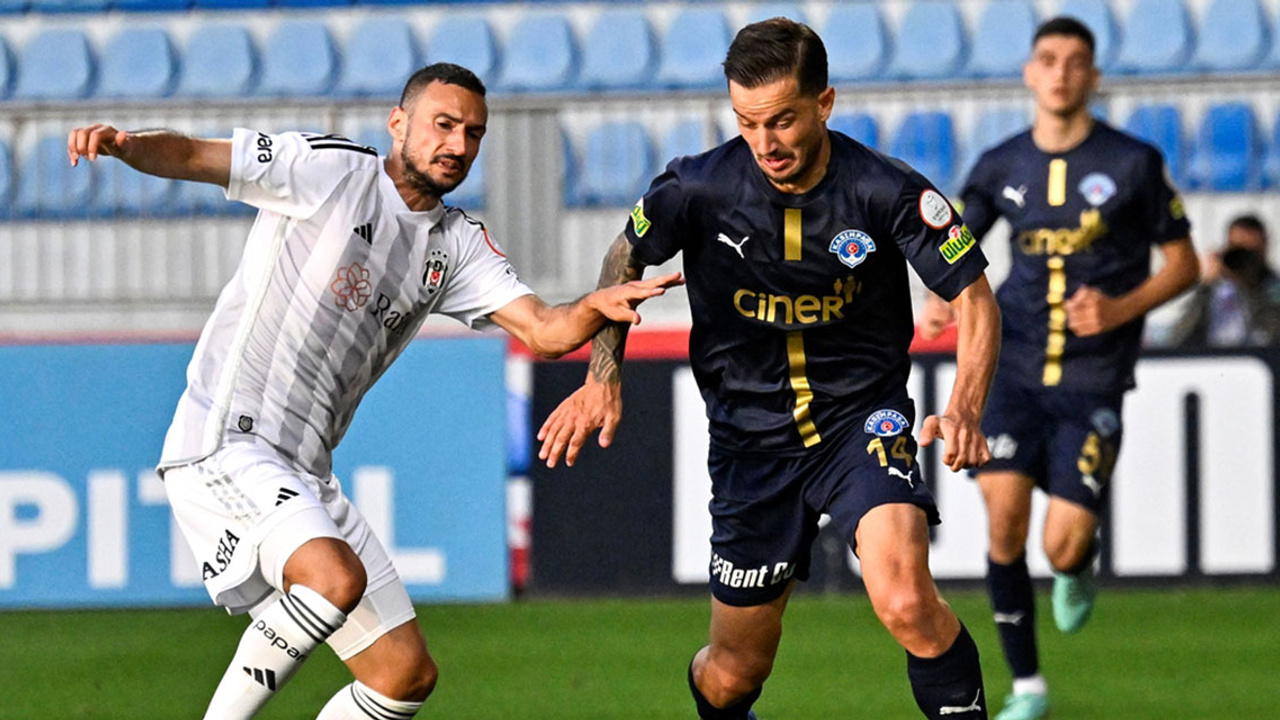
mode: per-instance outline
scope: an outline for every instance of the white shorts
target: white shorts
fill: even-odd
[[[266,606],[284,588],[283,567],[294,551],[313,538],[330,537],[346,541],[364,563],[368,580],[364,598],[329,643],[343,659],[360,651],[383,634],[415,616],[412,606],[386,551],[357,508],[348,500],[335,477],[322,478],[297,470],[270,448],[248,443],[229,444],[199,462],[165,470],[163,478],[172,511],[202,571],[203,580],[213,601],[235,615]]]

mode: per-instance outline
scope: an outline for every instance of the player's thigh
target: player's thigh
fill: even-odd
[[[927,515],[922,508],[914,504],[895,503],[880,505],[867,512],[858,525],[856,538],[862,575],[868,594],[875,606],[889,598],[902,593],[932,595],[934,586],[928,565],[929,540]]]

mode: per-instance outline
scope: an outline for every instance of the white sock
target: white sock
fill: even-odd
[[[317,717],[318,720],[410,720],[424,703],[419,702],[390,699],[380,694],[357,680],[340,690],[326,705]]]
[[[1032,676],[1024,678],[1014,678],[1013,681],[1012,691],[1014,695],[1030,694],[1047,695],[1047,684],[1042,675],[1037,674]]]
[[[321,644],[346,621],[346,615],[310,588],[295,584],[290,592],[269,606],[253,620],[243,635],[237,650],[208,707],[204,720],[248,720],[282,687],[314,649]]]

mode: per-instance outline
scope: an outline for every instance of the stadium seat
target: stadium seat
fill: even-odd
[[[96,75],[96,63],[87,37],[77,29],[45,29],[27,41],[20,52],[18,64],[19,72],[13,98],[23,100],[68,100],[88,97],[92,92]]]
[[[0,100],[7,99],[12,90],[17,70],[12,53],[7,43],[0,36]]]
[[[375,148],[383,156],[387,156],[391,146],[391,138],[385,123],[373,123],[362,127],[350,138],[360,144]]]
[[[1022,67],[1028,55],[1038,22],[1034,8],[1024,0],[991,0],[982,11],[974,34],[972,52],[968,67],[969,74],[976,77],[1012,77],[1020,75]]]
[[[267,7],[270,3],[269,0],[193,0],[193,6],[198,9],[250,9]]]
[[[1181,0],[1136,0],[1125,23],[1125,31],[1116,65],[1118,71],[1128,73],[1164,73],[1182,71],[1191,56],[1195,39],[1190,17]]]
[[[323,95],[331,89],[338,74],[338,59],[332,37],[325,22],[317,20],[286,20],[281,22],[267,40],[262,57],[262,78],[257,94],[275,96],[308,96]]]
[[[510,92],[549,91],[569,88],[576,78],[579,52],[575,35],[564,15],[540,12],[525,15],[518,20],[508,36],[505,45],[497,89]]]
[[[562,129],[561,136],[563,155],[563,175],[562,182],[563,204],[567,207],[581,207],[582,203],[579,193],[579,179],[581,164],[572,139],[567,132]]]
[[[98,97],[139,99],[164,97],[170,95],[175,85],[177,66],[175,51],[165,30],[157,27],[125,27],[110,40],[102,57],[102,70],[97,92]]]
[[[481,150],[469,171],[466,180],[452,192],[445,197],[446,204],[469,211],[483,208],[485,204],[485,183],[484,160],[485,152],[483,146]]]
[[[937,186],[945,191],[950,188],[955,172],[955,159],[956,153],[952,118],[943,111],[912,112],[903,120],[894,137],[889,154],[906,162]]]
[[[1156,146],[1164,156],[1166,165],[1175,184],[1183,185],[1186,160],[1186,145],[1183,133],[1180,114],[1176,106],[1169,104],[1142,105],[1134,110],[1125,123],[1124,130],[1135,136]]]
[[[1272,136],[1263,160],[1262,179],[1263,188],[1271,190],[1280,188],[1280,117],[1277,117]]]
[[[104,13],[108,8],[108,0],[31,0],[30,9],[37,12],[46,13],[76,12],[97,13]]]
[[[26,12],[29,7],[29,0],[0,0],[0,14],[13,13],[19,13]]]
[[[645,191],[651,178],[653,163],[653,151],[648,134],[644,126],[634,121],[604,122],[590,131],[585,141],[580,172],[578,177],[577,198],[586,206],[630,206]]]
[[[16,215],[28,219],[63,219],[87,217],[92,198],[92,163],[82,162],[75,168],[68,163],[66,135],[58,134],[40,138],[23,161],[16,201]]]
[[[482,16],[446,16],[434,26],[427,44],[428,63],[447,62],[454,63],[470,69],[486,84],[491,83],[498,68],[500,59],[496,41],[491,27]]]
[[[160,12],[168,12],[186,10],[190,8],[192,4],[191,0],[112,0],[111,5],[112,9],[131,11]]]
[[[171,202],[177,181],[144,174],[115,159],[103,159],[92,163],[92,181],[95,187],[89,211],[94,217],[153,217],[166,215],[172,211]]]
[[[353,0],[271,0],[272,4],[278,7],[312,7],[335,6],[348,5],[352,4]]]
[[[421,66],[421,56],[412,28],[399,16],[377,15],[363,21],[355,27],[345,44],[344,60],[337,88],[338,92],[349,95],[382,96],[398,99],[406,79]]]
[[[708,138],[707,123],[701,119],[687,119],[675,123],[665,129],[660,138],[660,150],[655,156],[655,163],[649,174],[655,176],[664,170],[668,163],[675,158],[700,154],[718,145],[722,142],[718,128],[712,123],[712,136]]]
[[[246,28],[237,24],[212,24],[198,27],[191,35],[185,48],[177,94],[186,97],[240,97],[251,94],[256,88],[258,80],[258,57],[253,41]]]
[[[635,89],[644,87],[651,83],[657,59],[657,51],[653,31],[645,13],[638,10],[605,10],[598,17],[588,31],[583,47],[579,84],[583,89],[598,90]]]
[[[968,142],[964,144],[962,152],[963,159],[958,164],[962,172],[958,182],[962,183],[982,153],[1028,128],[1030,124],[1030,118],[1023,107],[1002,107],[998,106],[985,108],[977,119],[972,130],[968,135]]]
[[[15,184],[13,158],[9,143],[0,137],[0,219],[8,218],[11,214],[12,194]]]
[[[1267,15],[1256,0],[1213,0],[1205,14],[1199,30],[1197,50],[1192,62],[1196,69],[1213,72],[1248,70],[1257,67],[1265,58],[1272,42]]]
[[[668,88],[708,88],[721,87],[724,82],[722,65],[732,37],[723,12],[717,7],[690,6],[683,9],[673,18],[661,41],[661,62],[658,74],[658,82]]]
[[[871,79],[881,76],[890,54],[891,43],[882,15],[877,5],[872,3],[839,3],[832,7],[821,34],[828,49],[829,75],[832,82],[847,82]]]
[[[800,23],[808,23],[804,10],[798,4],[777,2],[764,2],[759,4],[753,3],[750,8],[744,26],[776,17],[784,17]]]
[[[865,113],[851,113],[847,114],[833,115],[828,122],[828,128],[842,133],[872,149],[878,149],[880,140],[878,123],[873,117]]]
[[[1262,149],[1255,116],[1251,105],[1240,101],[1211,106],[1201,122],[1189,170],[1189,184],[1192,189],[1228,192],[1251,192],[1261,189]]]
[[[1110,70],[1114,64],[1120,43],[1120,31],[1109,0],[1064,0],[1057,14],[1071,16],[1085,23],[1095,36],[1095,63],[1103,71]]]
[[[968,49],[968,44],[964,22],[955,4],[944,0],[920,0],[909,7],[899,23],[891,69],[894,76],[905,79],[919,78],[938,79],[955,77],[964,66]]]

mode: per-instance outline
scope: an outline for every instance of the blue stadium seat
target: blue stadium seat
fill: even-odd
[[[251,94],[256,88],[258,80],[258,57],[253,41],[246,28],[237,24],[213,24],[198,27],[191,35],[185,48],[177,94],[186,97],[240,97]]]
[[[969,74],[978,77],[1012,77],[1020,75],[1022,67],[1030,51],[1031,44],[1038,22],[1034,8],[1024,0],[991,0],[982,11],[974,34],[972,52],[968,68]]]
[[[13,157],[9,144],[4,139],[0,138],[0,219],[8,218],[11,214],[11,198],[15,183]]]
[[[968,50],[968,42],[964,22],[955,4],[945,0],[922,0],[910,6],[899,23],[895,46],[895,51],[891,67],[894,75],[903,79],[918,78],[936,79],[955,77],[964,65]]]
[[[746,18],[747,25],[776,17],[784,17],[800,23],[809,24],[803,8],[796,4],[783,2],[763,2],[752,4]]]
[[[270,3],[269,0],[193,0],[193,7],[200,9],[206,8],[211,9],[250,9],[267,7]]]
[[[355,27],[346,42],[341,74],[337,87],[338,92],[353,95],[382,96],[398,99],[407,78],[421,66],[421,56],[412,28],[399,16],[379,15],[365,20]]]
[[[877,121],[871,115],[864,113],[852,113],[848,114],[833,115],[828,122],[828,128],[842,133],[872,149],[878,149],[880,143],[879,128]]]
[[[1085,23],[1095,36],[1095,64],[1104,71],[1111,69],[1115,61],[1120,43],[1120,33],[1116,18],[1108,0],[1064,0],[1057,14],[1071,16]]]
[[[679,157],[697,155],[713,148],[722,142],[718,127],[713,123],[711,127],[711,137],[708,136],[707,123],[701,118],[678,121],[664,130],[660,139],[660,150],[655,156],[655,163],[650,174],[655,176],[663,171],[670,161]]]
[[[657,50],[652,29],[646,15],[639,10],[605,10],[598,17],[589,30],[583,45],[582,60],[579,83],[583,88],[591,90],[643,88],[651,82],[657,59]]]
[[[21,181],[18,185],[15,214],[26,219],[63,219],[87,217],[93,191],[91,162],[81,161],[80,166],[73,168],[68,161],[66,136],[61,134],[40,138],[22,163]]]
[[[0,14],[13,13],[21,13],[27,11],[29,4],[28,0],[0,0]]]
[[[650,174],[654,163],[651,142],[644,126],[634,121],[603,122],[588,134],[584,147],[576,195],[583,204],[589,206],[630,206],[643,194],[651,178]]]
[[[487,84],[492,82],[499,65],[500,57],[492,28],[482,16],[446,16],[434,26],[427,43],[428,63],[449,62],[468,68]]]
[[[1261,189],[1261,162],[1262,149],[1256,119],[1251,105],[1240,101],[1211,106],[1201,122],[1189,170],[1189,184],[1192,189],[1228,192],[1251,192]]]
[[[834,5],[820,34],[828,51],[829,77],[832,82],[860,81],[879,77],[883,71],[890,55],[891,44],[884,20],[877,5],[873,3],[840,3]]]
[[[661,40],[662,57],[657,81],[666,88],[705,88],[722,87],[724,82],[722,65],[732,37],[723,12],[717,7],[690,6],[683,9],[674,17]]]
[[[317,20],[285,20],[278,25],[267,41],[263,51],[261,81],[257,94],[276,96],[312,96],[325,94],[331,89],[338,74],[338,59],[332,36],[324,22]]]
[[[74,29],[45,29],[26,42],[19,55],[19,75],[13,98],[24,100],[68,100],[88,97],[92,92],[96,76],[96,63],[89,41],[83,33]]]
[[[1156,146],[1162,153],[1171,176],[1176,184],[1183,185],[1186,162],[1186,144],[1182,127],[1181,117],[1177,107],[1171,104],[1142,105],[1134,110],[1125,123],[1124,130],[1135,136]]]
[[[1117,70],[1128,73],[1165,73],[1183,70],[1192,53],[1195,40],[1190,17],[1181,0],[1136,0],[1125,23],[1125,31],[1116,65]]]
[[[98,13],[105,12],[108,8],[108,0],[31,0],[30,5],[31,10],[43,13],[77,12]]]
[[[979,115],[963,149],[963,160],[958,164],[962,171],[961,183],[983,152],[990,148],[1027,129],[1030,124],[1030,118],[1023,107],[1005,107],[997,106],[987,108]]]
[[[540,12],[526,15],[520,18],[512,29],[505,44],[503,62],[496,88],[504,91],[517,92],[561,90],[570,87],[576,78],[578,59],[577,41],[565,15]]]
[[[361,127],[351,139],[360,144],[375,148],[384,158],[388,153],[391,146],[392,140],[385,123],[375,123]]]
[[[280,7],[312,7],[333,6],[348,5],[352,4],[353,0],[271,0],[274,5]]]
[[[1265,189],[1273,189],[1280,188],[1280,117],[1277,117],[1272,137],[1263,161],[1262,178],[1262,183]]]
[[[889,154],[906,162],[944,191],[950,189],[954,177],[956,152],[952,119],[944,112],[932,111],[909,113],[899,127],[893,140]]]
[[[156,12],[168,12],[186,10],[190,8],[192,4],[191,0],[112,0],[111,8],[118,10]]]
[[[467,210],[471,210],[483,208],[485,204],[485,183],[484,160],[485,152],[482,145],[481,150],[469,171],[468,176],[461,185],[445,197],[446,204]]]
[[[1197,50],[1192,64],[1197,69],[1213,72],[1246,70],[1257,67],[1266,56],[1272,42],[1267,15],[1256,0],[1212,0],[1199,29]]]
[[[6,99],[12,90],[17,72],[17,68],[11,51],[7,43],[0,36],[0,100]]]
[[[176,79],[177,63],[174,48],[165,30],[158,27],[125,27],[110,40],[102,57],[101,77],[97,92],[98,97],[142,99],[165,97],[172,93]]]
[[[106,158],[92,163],[93,183],[95,187],[89,211],[94,217],[156,217],[168,214],[172,211],[171,203],[177,181],[161,178],[136,171],[118,160]]]
[[[572,139],[567,132],[562,129],[561,136],[563,155],[563,175],[562,182],[563,204],[567,207],[579,207],[583,205],[579,192],[579,180],[581,165]]]

